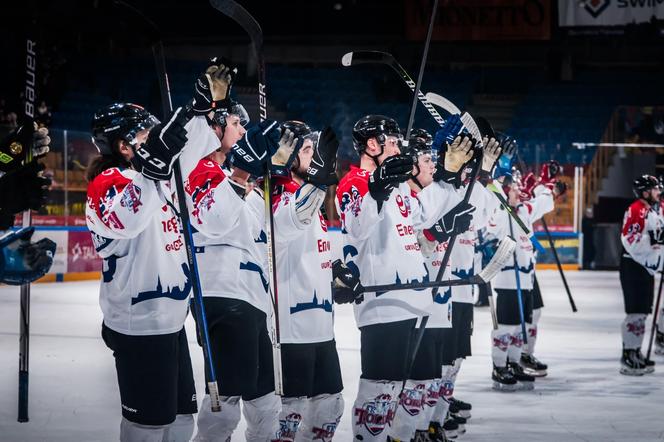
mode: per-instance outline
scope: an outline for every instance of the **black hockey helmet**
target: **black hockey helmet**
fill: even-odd
[[[433,139],[430,133],[424,129],[413,129],[409,138],[406,153],[411,155],[416,156],[423,154],[432,154],[432,147]]]
[[[642,198],[642,192],[651,190],[660,186],[660,181],[654,176],[645,174],[633,180],[633,191],[637,198]]]
[[[281,127],[282,132],[287,129],[291,131],[297,138],[304,138],[313,134],[313,132],[309,126],[305,122],[297,120],[289,120],[282,123],[280,129]]]
[[[101,155],[113,155],[112,147],[117,140],[122,139],[132,144],[135,143],[136,134],[142,130],[149,129],[159,124],[159,120],[141,106],[130,103],[115,103],[99,110],[94,114],[91,127],[92,129],[92,140]]]
[[[411,130],[409,142],[414,139],[420,139],[427,147],[431,148],[433,142],[433,138],[431,134],[427,130],[419,128],[415,128]]]
[[[368,115],[363,117],[355,123],[352,133],[355,150],[360,154],[365,150],[369,139],[376,138],[379,144],[383,146],[385,142],[386,136],[395,136],[401,138],[400,128],[394,119],[381,115]]]
[[[212,123],[219,125],[224,130],[226,126],[226,117],[230,115],[235,115],[239,117],[241,126],[246,126],[250,121],[249,115],[243,105],[236,101],[229,98],[225,104],[214,109],[214,113],[212,119]]]

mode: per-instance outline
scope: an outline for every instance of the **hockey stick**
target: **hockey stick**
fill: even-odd
[[[179,214],[181,220],[185,247],[194,296],[194,308],[199,320],[199,334],[201,338],[204,357],[209,371],[209,379],[207,385],[211,403],[211,412],[217,412],[221,410],[215,367],[213,360],[205,310],[197,263],[193,248],[193,239],[192,232],[180,164],[180,159],[174,163],[174,177]],[[163,44],[159,36],[159,30],[156,24],[136,8],[121,1],[115,3],[131,10],[137,15],[154,31],[156,39],[152,44],[152,48],[159,86],[164,122],[168,119],[173,109],[163,50]]]
[[[424,94],[427,101],[441,108],[452,115],[457,114],[461,115],[461,119],[464,125],[475,139],[482,139],[482,135],[475,121],[468,112],[461,112],[461,110],[449,100],[442,96],[431,92]]]
[[[486,284],[493,279],[505,264],[515,250],[516,242],[510,237],[505,237],[501,241],[494,255],[486,267],[484,267],[480,273],[469,278],[443,281],[434,281],[407,283],[401,283],[367,286],[364,287],[363,293],[385,292],[389,291],[413,289],[418,290],[432,288],[455,286],[472,285]]]
[[[519,313],[524,344],[528,344],[527,334],[526,330],[523,298],[521,288],[518,262],[517,258],[516,247],[513,253],[514,266],[516,281],[517,299],[518,301]],[[514,236],[513,235],[513,227],[511,218],[508,217],[509,226],[510,230],[510,235]]]
[[[441,127],[446,123],[443,118],[418,88],[416,84],[402,66],[396,60],[391,54],[385,52],[360,50],[347,53],[342,57],[342,65],[347,67],[365,64],[382,64],[387,65],[393,69],[402,79],[429,113]],[[478,131],[474,134],[470,128],[474,125],[472,118],[467,112],[461,115],[461,120],[465,127],[469,128],[472,134],[478,141],[478,145],[482,148],[482,142],[481,135],[477,137]]]
[[[30,300],[31,286],[29,282],[20,286],[20,319],[19,352],[18,399],[18,422],[29,422],[28,408],[29,390],[29,352],[30,330]],[[24,109],[26,130],[25,151],[25,164],[30,163],[33,159],[34,114],[36,94],[36,48],[37,44],[35,40],[29,36],[26,39],[26,68],[25,101]],[[22,214],[22,227],[27,227],[31,225],[31,212],[29,208]]]
[[[273,360],[275,383],[275,394],[283,397],[283,382],[281,356],[278,304],[278,293],[274,231],[274,216],[271,203],[272,185],[271,168],[268,163],[267,171],[264,177],[264,196],[266,219],[267,253],[268,257],[268,270],[270,281],[269,288],[271,292],[273,312],[271,316],[273,353]],[[209,0],[212,7],[233,20],[241,26],[249,36],[256,53],[258,69],[258,90],[260,121],[267,120],[266,73],[263,52],[263,36],[261,27],[252,15],[244,8],[234,0]]]
[[[648,347],[646,358],[646,360],[650,360],[651,353],[656,329],[657,329],[658,317],[664,279],[664,272],[660,272],[660,281],[657,298],[656,299],[656,305],[655,309],[653,313],[653,318]]]
[[[488,295],[489,307],[491,315],[493,331],[498,329],[497,315],[496,313],[494,299],[492,289],[490,282],[486,284],[488,292]]]
[[[416,85],[413,91],[413,98],[408,121],[405,139],[409,140],[415,114],[417,103],[418,95],[422,95],[420,91],[424,71],[426,64],[427,56],[435,20],[438,4],[438,0],[434,0],[434,3],[431,15],[429,26],[422,57]]]
[[[544,229],[559,272],[565,288],[571,307],[573,312],[577,312],[577,309],[564,273],[552,236],[548,228],[548,226],[543,216],[541,219],[542,225]]]

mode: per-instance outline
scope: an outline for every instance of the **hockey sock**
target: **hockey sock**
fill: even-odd
[[[461,366],[465,358],[457,358],[454,363],[454,369],[452,374],[451,375],[452,389],[449,395],[449,397],[453,396],[454,394],[454,387],[456,384],[456,380],[458,375],[460,371]]]
[[[538,333],[538,323],[541,316],[541,309],[534,309],[532,316],[532,323],[527,323],[526,328],[528,335],[528,343],[523,345],[523,352],[530,355],[534,354]]]
[[[245,439],[248,441],[263,441],[270,440],[277,432],[279,428],[279,424],[278,420],[281,407],[281,402],[278,396],[273,392],[271,392],[259,398],[247,401],[243,401],[243,414],[247,422],[247,428],[245,432]]]
[[[309,399],[309,406],[303,423],[298,433],[297,442],[323,441],[332,440],[343,413],[344,409],[344,400],[341,392],[333,394],[323,394],[315,396]]]
[[[523,346],[523,335],[520,326],[515,326],[510,336],[510,344],[507,350],[507,355],[508,359],[512,362],[519,362],[521,358],[521,354]]]
[[[454,375],[455,368],[454,365],[442,365],[442,375],[439,393],[439,399],[432,417],[429,421],[440,423],[438,424],[443,425],[449,409],[449,402],[444,398],[449,397],[453,394],[454,386],[452,379]]]
[[[419,421],[420,416],[423,411],[424,398],[426,393],[426,381],[418,380],[407,380],[401,396],[399,400],[392,427],[389,433],[392,438],[407,441],[413,437]]]
[[[240,412],[240,396],[224,396],[220,397],[221,407],[221,411],[212,413],[211,409],[210,400],[210,395],[205,395],[199,410],[197,421],[198,431],[194,438],[194,442],[222,442],[229,439],[240,421],[241,410]]]
[[[156,426],[141,425],[130,421],[123,417],[121,421],[120,438],[120,442],[132,442],[136,441],[147,442],[162,442],[165,434],[165,431],[168,425]]]
[[[353,408],[352,420],[354,439],[366,441],[385,441],[389,426],[391,426],[394,419],[397,402],[402,382],[400,381],[381,381],[365,379],[360,378],[358,392]]]
[[[279,424],[278,439],[281,441],[294,441],[297,433],[301,430],[309,403],[309,401],[305,395],[304,397],[282,397],[281,402],[281,411],[279,415]]]
[[[645,330],[645,323],[647,315],[645,314],[627,314],[622,324],[622,329],[623,349],[635,349],[641,347],[644,338]]]
[[[497,330],[492,330],[491,334],[492,340],[492,360],[494,365],[500,367],[505,367],[507,360],[507,351],[511,341],[512,326],[504,325],[499,325]]]
[[[167,427],[163,438],[163,442],[190,442],[194,429],[194,419],[192,414],[178,414],[174,422]]]
[[[431,420],[440,396],[440,391],[441,379],[426,380],[426,390],[424,398],[423,410],[420,414],[416,427],[417,430],[428,430],[429,424]]]

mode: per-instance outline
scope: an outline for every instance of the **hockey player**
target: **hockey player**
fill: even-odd
[[[532,294],[534,270],[534,250],[529,238],[521,232],[517,225],[511,230],[516,237],[517,244],[516,253],[516,264],[512,258],[501,270],[492,282],[493,288],[497,294],[496,309],[498,329],[492,331],[493,389],[500,390],[533,389],[535,378],[525,373],[520,363],[523,340],[521,328],[518,283],[523,304],[523,313],[526,323],[532,323],[532,309],[533,301]],[[543,172],[540,184],[533,189],[534,198],[521,203],[518,180],[504,177],[503,188],[509,204],[531,231],[534,222],[554,208],[554,197],[557,187],[553,187],[553,191],[543,184],[550,184]],[[500,208],[494,215],[487,228],[487,240],[496,239],[509,235],[512,221],[508,213]]]
[[[417,241],[416,230],[429,227],[449,212],[460,214],[469,210],[451,186],[440,178],[418,194],[419,205],[411,204],[413,198],[406,182],[412,175],[413,159],[400,153],[401,137],[397,123],[391,118],[378,115],[370,115],[360,119],[353,128],[354,145],[360,157],[360,167],[352,167],[348,174],[341,180],[337,189],[337,203],[345,239],[344,255],[350,265],[356,265],[365,283],[378,284],[424,281],[430,279]],[[417,318],[428,312],[432,305],[431,293],[420,290],[401,290],[381,293],[364,293],[364,302],[354,305],[356,321],[361,333],[361,359],[362,373],[352,415],[354,436],[359,440],[384,440],[387,433],[392,439],[409,440],[414,434],[416,421],[408,418],[407,402],[402,400],[420,383],[406,378],[408,359]],[[439,167],[449,173],[456,173],[472,156],[472,143],[469,137],[457,137],[451,145]],[[451,216],[450,231],[458,228],[456,217]],[[405,388],[402,397],[398,397],[404,382]]]
[[[440,439],[443,429],[449,438],[465,431],[465,424],[470,415],[471,405],[453,397],[454,386],[462,361],[471,354],[470,342],[472,333],[473,313],[473,286],[460,286],[449,288],[437,294],[434,302],[446,302],[450,304],[451,326],[442,330],[442,367],[440,389],[440,399],[430,420],[429,427],[430,437]],[[443,279],[463,279],[471,277],[482,269],[476,268],[475,247],[477,240],[477,230],[484,227],[498,206],[497,200],[485,187],[491,179],[491,173],[501,150],[499,143],[493,138],[485,138],[483,155],[478,178],[481,185],[474,186],[469,202],[475,209],[472,218],[467,218],[465,228],[456,239]],[[424,230],[424,238],[436,248],[426,261],[431,274],[437,274],[450,237],[444,227],[447,221],[444,217],[432,228]],[[460,184],[468,181],[467,176],[449,178],[458,186],[457,193],[463,198],[467,187]],[[444,139],[444,127],[436,136],[434,147]],[[470,173],[472,169],[469,164],[464,173]],[[434,248],[429,245],[423,247],[423,250]]]
[[[194,236],[212,350],[215,357],[216,371],[220,378],[221,412],[212,413],[209,406],[210,398],[206,394],[198,420],[198,431],[195,441],[226,441],[231,437],[240,420],[240,399],[247,424],[246,441],[271,441],[277,436],[280,400],[275,394],[272,349],[267,323],[270,306],[268,287],[264,200],[258,189],[248,191],[247,182],[250,176],[262,176],[267,169],[267,160],[272,156],[271,163],[285,167],[287,160],[292,156],[297,140],[289,130],[280,133],[278,122],[266,120],[245,131],[242,125],[244,112],[242,107],[232,103],[220,103],[213,119],[213,126],[221,141],[221,147],[199,163],[189,176],[187,190],[192,202],[192,224],[198,231]],[[232,172],[222,167],[232,149]]]
[[[626,316],[622,326],[622,340],[623,348],[620,373],[627,375],[641,375],[654,372],[654,361],[646,360],[641,351],[641,347],[645,332],[645,322],[648,314],[652,312],[652,307],[654,292],[654,274],[662,269],[662,244],[664,244],[664,221],[657,211],[661,192],[660,183],[654,176],[644,175],[634,180],[633,190],[637,200],[630,205],[624,216],[621,237],[623,249],[620,265],[620,280],[624,299]]]
[[[282,124],[282,131],[289,130],[304,141],[292,166],[292,175],[275,178],[274,208],[277,279],[279,286],[279,321],[284,387],[281,413],[279,417],[280,428],[277,440],[285,442],[299,441],[332,440],[343,412],[344,401],[341,393],[343,386],[333,327],[333,302],[330,283],[334,277],[344,278],[339,271],[359,283],[359,279],[337,260],[333,264],[326,222],[320,210],[328,187],[338,182],[336,171],[336,156],[339,143],[332,129],[328,127],[321,132],[312,132],[308,125],[299,121],[288,121]],[[340,300],[350,302],[356,298],[350,292],[350,298]]]
[[[86,218],[97,251],[104,260],[100,293],[100,302],[103,314],[102,337],[114,354],[122,404],[121,441],[188,441],[193,433],[193,415],[196,411],[195,388],[184,325],[188,307],[191,278],[173,200],[173,188],[170,182],[173,165],[184,148],[186,156],[181,163],[184,171],[190,170],[198,158],[217,147],[218,141],[203,117],[193,117],[180,107],[166,124],[158,125],[156,119],[141,107],[133,104],[114,104],[96,112],[92,124],[93,140],[101,155],[93,160],[88,170],[89,185]]]

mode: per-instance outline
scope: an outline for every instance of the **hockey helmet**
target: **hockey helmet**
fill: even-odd
[[[223,130],[226,126],[226,117],[230,115],[234,115],[239,117],[241,126],[246,126],[250,121],[249,115],[243,105],[232,99],[228,99],[226,105],[215,108],[212,120],[213,123],[219,125]]]
[[[92,141],[101,155],[113,155],[112,147],[117,140],[121,139],[135,145],[135,138],[137,133],[143,130],[151,128],[159,124],[159,120],[141,106],[130,103],[115,103],[99,110],[94,114],[92,122]]]
[[[383,146],[387,136],[391,136],[398,137],[400,141],[402,138],[398,124],[394,119],[381,115],[368,115],[363,117],[355,123],[352,134],[354,147],[358,154],[363,153],[367,146],[368,139],[376,138],[379,144]]]
[[[657,188],[659,188],[660,184],[659,180],[654,176],[645,174],[633,180],[633,192],[637,198],[642,198],[642,192],[648,191]]]

